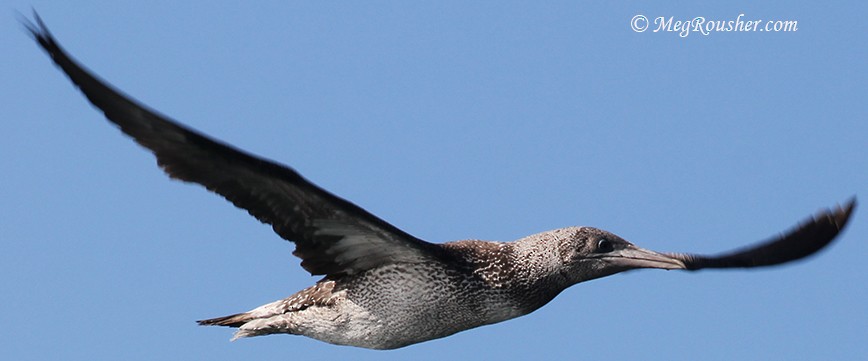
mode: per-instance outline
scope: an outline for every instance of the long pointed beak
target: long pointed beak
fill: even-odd
[[[652,251],[633,246],[631,247],[608,253],[600,258],[612,264],[620,266],[629,269],[643,268],[672,269],[686,269],[685,264],[680,260],[667,255]]]

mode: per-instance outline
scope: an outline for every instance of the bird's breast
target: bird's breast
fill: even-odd
[[[346,290],[346,300],[359,315],[365,314],[359,319],[369,331],[383,333],[384,338],[397,339],[408,344],[446,336],[460,331],[517,317],[527,313],[523,308],[515,304],[513,295],[506,289],[492,286],[470,271],[458,268],[452,268],[435,263],[419,263],[415,264],[394,264],[374,269],[340,282],[340,288]]]

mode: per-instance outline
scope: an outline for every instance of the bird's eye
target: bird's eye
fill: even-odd
[[[606,253],[610,252],[614,250],[614,246],[612,242],[607,239],[603,238],[598,241],[597,248],[597,252],[602,253]]]

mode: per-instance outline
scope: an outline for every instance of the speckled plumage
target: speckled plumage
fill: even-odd
[[[171,178],[196,183],[220,195],[273,228],[279,236],[296,244],[295,255],[302,259],[301,266],[313,275],[326,275],[320,282],[283,300],[277,301],[244,313],[200,321],[204,325],[239,327],[236,338],[281,333],[304,335],[330,343],[380,349],[397,348],[524,315],[546,304],[564,289],[580,282],[636,268],[684,269],[757,267],[775,265],[806,257],[827,246],[845,226],[855,206],[855,198],[845,206],[823,211],[789,232],[757,245],[718,256],[659,253],[642,249],[610,233],[590,227],[570,227],[532,235],[510,243],[469,241],[435,244],[418,239],[349,202],[314,185],[289,167],[249,154],[194,131],[120,93],[77,63],[61,48],[37,15],[36,23],[24,22],[32,36],[88,98],[109,120],[156,156],[159,165]]]
[[[382,349],[394,348],[446,336],[467,329],[502,321],[529,313],[547,303],[570,284],[570,280],[558,271],[564,264],[559,248],[560,236],[575,238],[601,236],[615,238],[611,234],[591,228],[574,227],[538,234],[511,243],[476,241],[462,241],[443,244],[443,255],[418,263],[393,264],[350,276],[328,277],[286,299],[263,306],[249,312],[205,323],[241,326],[236,337],[245,337],[276,333],[300,334],[331,343]]]

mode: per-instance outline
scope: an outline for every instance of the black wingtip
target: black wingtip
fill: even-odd
[[[43,49],[52,54],[58,48],[57,44],[48,28],[34,8],[32,9],[33,15],[33,21],[19,12],[16,13],[19,21],[31,37],[38,42]]]
[[[25,15],[20,12],[16,12],[17,17],[19,21],[33,38],[37,40],[46,36],[50,36],[49,32],[41,18],[38,14],[35,9],[32,9],[34,21],[30,19]]]
[[[853,211],[854,211],[857,205],[857,199],[854,194],[845,204],[843,208],[839,206],[834,215],[835,222],[839,229],[843,229],[845,227],[849,220]]]
[[[847,225],[856,207],[857,203],[855,195],[842,205],[838,205],[833,209],[827,209],[820,212],[819,216],[814,222],[822,223],[825,217],[825,223],[834,227],[834,233],[830,236],[833,238],[837,238]]]

